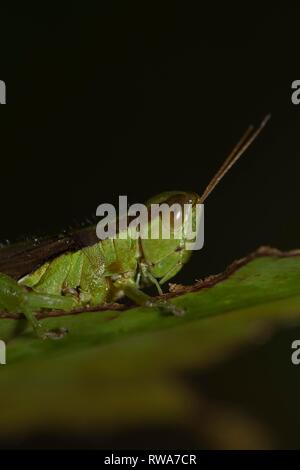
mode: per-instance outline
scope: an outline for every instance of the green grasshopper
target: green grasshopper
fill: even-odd
[[[187,250],[184,226],[180,238],[168,239],[132,239],[129,235],[126,239],[114,238],[99,240],[96,236],[95,226],[92,226],[62,237],[41,240],[35,243],[23,242],[0,249],[0,310],[8,313],[23,314],[41,338],[54,338],[63,336],[60,332],[45,331],[36,316],[37,312],[58,310],[69,312],[74,309],[100,306],[115,301],[125,295],[136,304],[148,307],[158,307],[162,311],[181,316],[185,311],[160,297],[152,297],[142,291],[144,287],[154,284],[161,295],[161,286],[179,272],[191,255],[191,251]],[[264,127],[270,116],[267,116],[256,130],[251,125],[210,182],[201,196],[192,192],[174,191],[164,192],[152,198],[146,203],[147,207],[151,204],[192,204],[192,208],[203,203],[219,182],[255,139]],[[150,219],[150,227],[155,222]],[[194,209],[190,215],[194,218]]]

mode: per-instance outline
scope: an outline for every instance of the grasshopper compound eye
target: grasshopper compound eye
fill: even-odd
[[[187,212],[188,208],[191,209],[196,205],[199,198],[197,194],[192,192],[176,191],[170,191],[161,193],[154,197],[148,200],[146,205],[152,216],[162,215],[168,212],[169,216],[167,223],[171,223],[170,224],[171,229],[174,229],[183,222],[184,214]],[[155,210],[157,207],[157,211]]]

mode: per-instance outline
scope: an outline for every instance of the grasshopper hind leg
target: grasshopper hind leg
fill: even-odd
[[[43,309],[56,310],[69,310],[75,307],[75,300],[70,297],[65,296],[51,295],[35,292],[19,284],[12,278],[4,274],[0,273],[0,310],[10,313],[22,313],[28,322],[36,332],[38,336],[44,339],[46,338],[59,339],[65,334],[66,330],[62,328],[61,330],[45,331],[42,325],[38,320],[35,313]]]
[[[52,330],[47,330],[45,331],[41,324],[37,319],[34,312],[35,312],[41,309],[58,310],[68,311],[75,307],[77,303],[76,299],[74,297],[40,293],[37,293],[33,291],[29,291],[27,294],[26,304],[25,304],[22,312],[40,337],[43,339],[60,339],[64,337],[68,331],[67,329],[63,327]]]

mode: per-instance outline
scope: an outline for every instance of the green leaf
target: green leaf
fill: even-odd
[[[124,311],[112,310],[48,317],[41,320],[49,328],[67,327],[70,333],[60,341],[38,340],[23,320],[0,318],[0,338],[7,342],[7,365],[0,365],[0,395],[1,417],[0,436],[4,442],[19,442],[21,435],[33,440],[41,433],[59,438],[59,442],[69,445],[75,437],[82,443],[90,442],[91,436],[98,437],[92,442],[95,447],[104,447],[119,440],[126,447],[126,434],[132,432],[135,440],[139,434],[154,442],[153,433],[161,437],[161,447],[176,445],[190,447],[208,444],[214,447],[268,447],[274,445],[268,425],[255,418],[246,410],[236,409],[235,404],[226,405],[214,402],[200,388],[193,385],[193,377],[228,361],[230,357],[239,355],[245,346],[261,339],[265,333],[300,323],[300,252],[282,253],[276,250],[263,248],[244,259],[234,263],[222,274],[197,283],[193,287],[172,286],[173,293],[167,294],[172,302],[187,309],[186,315],[181,318],[162,315],[157,309],[131,308]],[[45,438],[50,448],[52,441]],[[127,446],[136,447],[133,441]],[[170,442],[165,433],[172,437]]]

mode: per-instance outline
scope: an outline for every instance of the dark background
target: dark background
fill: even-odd
[[[98,2],[98,6],[76,1],[58,7],[26,3],[17,7],[7,3],[0,6],[0,78],[7,83],[7,105],[0,108],[0,141],[1,177],[0,181],[1,221],[0,238],[12,240],[40,233],[54,233],[85,220],[101,202],[117,203],[119,194],[127,194],[131,202],[141,202],[150,196],[165,190],[186,189],[201,192],[224,158],[250,123],[258,124],[266,113],[272,112],[272,120],[261,136],[210,197],[206,205],[205,248],[194,255],[190,262],[176,278],[178,282],[188,282],[222,270],[232,261],[265,244],[284,249],[300,248],[299,187],[300,161],[300,107],[291,103],[291,82],[300,78],[299,24],[300,12],[294,8],[257,5],[244,3],[230,7],[222,3],[203,6],[203,2],[164,1]],[[188,377],[196,394],[198,389],[217,402],[236,403],[276,430],[280,448],[299,447],[300,408],[296,406],[299,395],[298,371],[290,362],[290,344],[300,336],[299,328],[278,333],[268,345],[250,350],[199,375]],[[106,446],[149,447],[149,443],[161,449],[161,442],[172,447],[199,448],[199,440],[175,430],[169,431],[154,429],[153,434],[139,429],[118,436],[90,434],[81,436],[22,436],[20,441],[12,440],[6,445],[15,447],[91,447]]]
[[[186,282],[223,270],[233,259],[243,256],[264,243],[283,249],[300,248],[299,196],[300,142],[298,131],[300,108],[291,104],[291,82],[300,78],[299,61],[299,12],[291,8],[242,5],[231,8],[221,4],[208,7],[187,2],[102,2],[97,6],[75,2],[58,8],[25,4],[16,8],[0,5],[0,78],[7,84],[7,105],[1,107],[1,185],[1,239],[12,240],[40,233],[52,233],[84,220],[103,202],[117,203],[119,194],[128,194],[130,202],[141,202],[150,196],[165,190],[186,189],[201,192],[228,152],[251,122],[258,124],[265,114],[272,111],[272,119],[266,130],[208,200],[206,207],[205,248],[196,254],[177,280]]]

